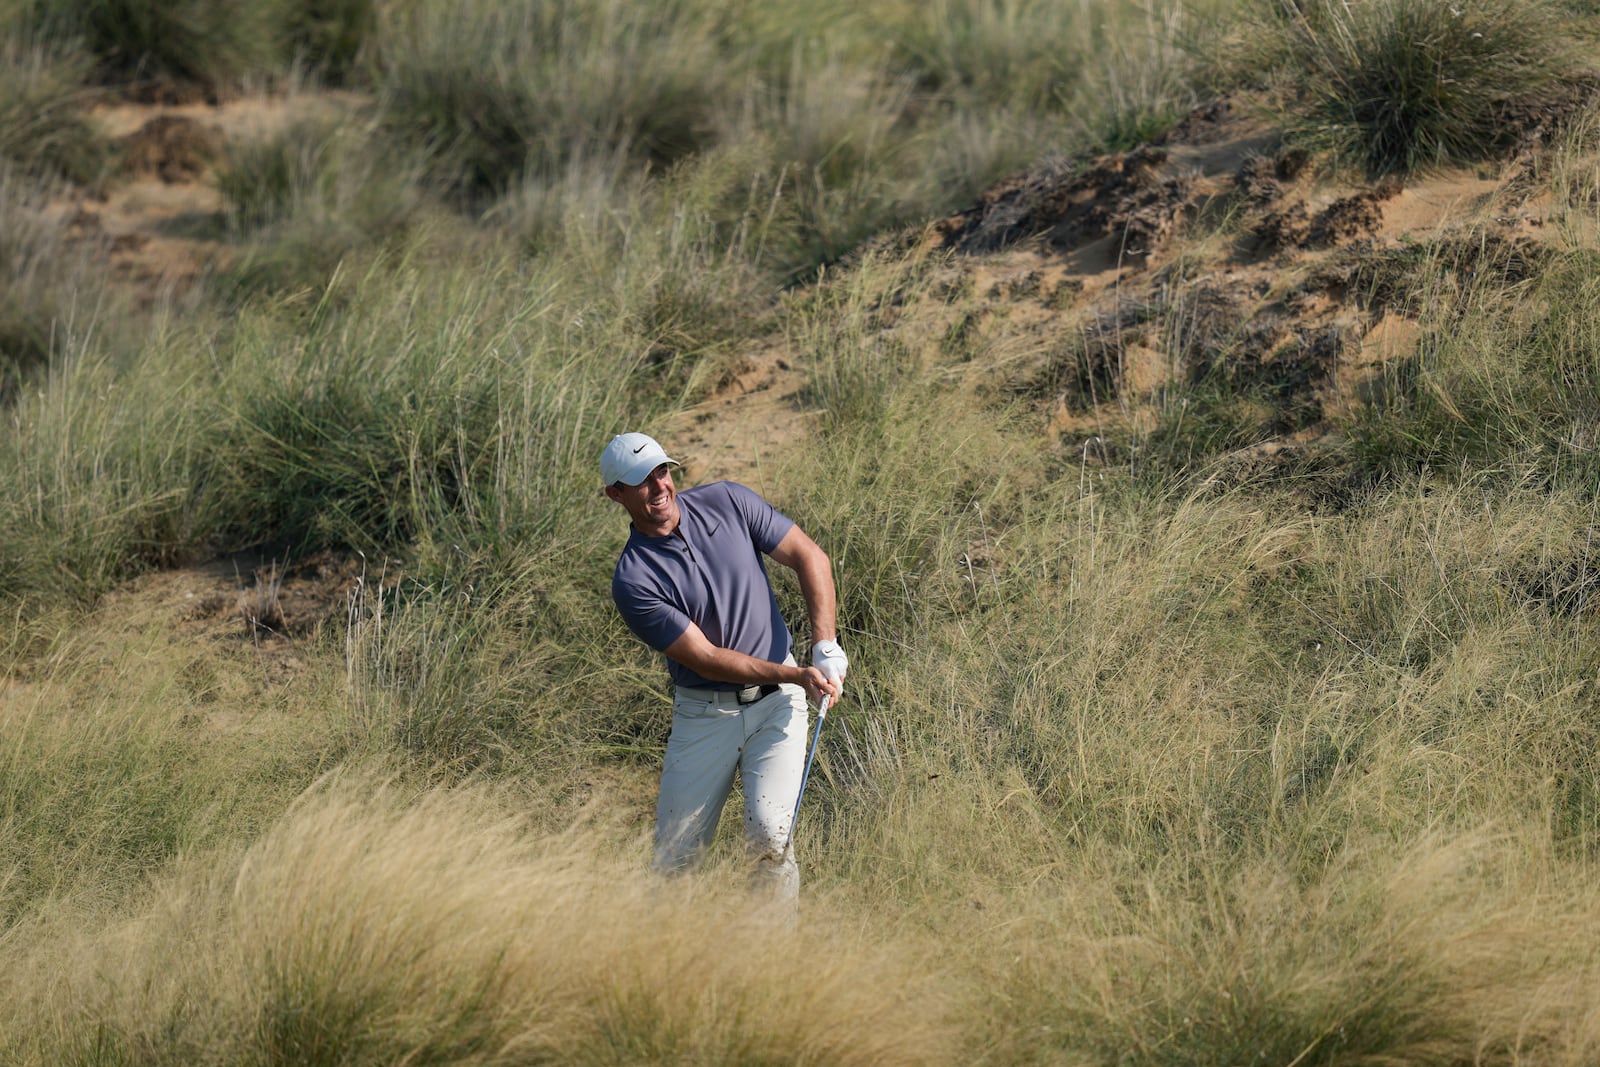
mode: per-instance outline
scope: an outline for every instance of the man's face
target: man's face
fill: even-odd
[[[676,500],[676,492],[670,465],[662,464],[654,469],[641,484],[634,486],[617,483],[605,488],[606,495],[623,506],[632,520],[634,526],[644,533],[654,536],[663,536],[672,532],[679,523],[679,510]]]

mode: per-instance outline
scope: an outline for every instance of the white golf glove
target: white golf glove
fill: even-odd
[[[811,651],[811,665],[831,680],[842,684],[848,669],[848,660],[843,650],[835,640],[822,640],[813,644]]]

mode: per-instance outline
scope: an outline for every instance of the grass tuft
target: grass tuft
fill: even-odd
[[[402,1061],[471,1065],[506,1061],[605,1064],[673,1061],[778,1064],[813,1055],[837,1064],[915,1065],[937,1062],[947,1034],[938,993],[904,961],[839,936],[794,937],[768,925],[724,893],[649,886],[618,847],[584,847],[577,838],[532,835],[507,811],[514,798],[478,791],[432,791],[407,800],[401,790],[349,777],[310,791],[253,846],[237,857],[193,862],[158,888],[135,920],[82,935],[75,956],[50,962],[84,978],[35,992],[33,1019],[9,1017],[6,1024],[33,1024],[32,1034],[0,1024],[14,1054],[31,1035],[34,1055],[12,1061],[38,1063],[63,1054],[154,1063],[231,1062],[367,1065]],[[805,960],[806,981],[798,982],[774,960]],[[589,831],[616,842],[616,831],[592,824]]]
[[[279,71],[283,49],[281,34],[288,11],[288,0],[68,0],[64,2],[36,4],[32,18],[47,36],[77,40],[96,58],[102,77],[109,81],[165,78],[198,84],[214,91],[238,85],[242,80]]]
[[[439,172],[472,194],[497,194],[509,188],[525,170],[563,166],[568,159],[623,148],[635,165],[670,163],[706,146],[712,105],[728,75],[706,14],[687,2],[648,8],[612,0],[574,0],[533,7],[497,0],[476,0],[447,10],[424,4],[402,11],[380,29],[378,40],[386,110],[396,125],[433,150]]]
[[[20,35],[0,37],[0,164],[25,172],[43,172],[79,183],[88,183],[103,176],[110,159],[110,148],[84,117],[95,94],[85,87],[91,60],[79,49],[28,41]]]
[[[1374,175],[1411,172],[1444,163],[1477,160],[1507,148],[1523,127],[1542,121],[1541,113],[1563,94],[1565,81],[1583,69],[1559,10],[1542,0],[1513,4],[1498,0],[1386,0],[1352,5],[1335,0],[1266,0],[1258,5],[1260,37],[1248,47],[1259,63],[1263,46],[1271,56],[1270,65],[1285,72],[1299,98],[1290,107],[1302,114],[1300,132],[1309,141],[1344,153]]]

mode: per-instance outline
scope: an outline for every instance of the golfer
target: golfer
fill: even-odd
[[[635,635],[665,656],[674,688],[673,720],[664,759],[655,825],[654,867],[670,873],[692,866],[711,843],[737,769],[744,789],[744,838],[756,862],[751,885],[790,907],[798,898],[799,873],[789,838],[806,758],[807,700],[838,699],[849,663],[836,638],[836,596],[829,557],[808,535],[749,488],[723,481],[677,492],[672,470],[676,463],[651,436],[628,432],[612,439],[599,459],[605,494],[628,512],[632,528],[615,570],[612,591],[619,613]],[[763,554],[795,572],[806,605],[813,639],[809,667],[799,667],[763,562]]]

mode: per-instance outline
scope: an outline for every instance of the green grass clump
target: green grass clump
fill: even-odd
[[[1572,484],[1590,484],[1595,474],[1593,415],[1600,403],[1600,380],[1590,355],[1600,326],[1600,297],[1593,280],[1593,254],[1577,251],[1556,258],[1532,277],[1507,283],[1477,264],[1465,265],[1434,256],[1423,331],[1412,353],[1390,365],[1374,402],[1353,419],[1353,440],[1364,463],[1381,470],[1502,468],[1513,475],[1530,474]],[[1454,286],[1464,272],[1476,279],[1460,289]]]
[[[687,2],[648,7],[607,0],[580,0],[531,6],[498,0],[476,0],[449,9],[424,4],[400,10],[380,28],[377,44],[386,110],[397,128],[434,150],[441,175],[473,194],[503,192],[524,172],[620,146],[635,165],[670,163],[706,146],[713,104],[731,75],[727,58],[719,53],[709,13]]]
[[[226,223],[230,235],[242,245],[240,256],[210,279],[214,290],[228,300],[243,301],[256,294],[274,297],[326,290],[339,273],[361,271],[362,265],[408,243],[414,232],[426,230],[440,215],[428,194],[420,162],[376,135],[359,114],[317,113],[266,139],[241,138],[228,143],[217,171],[217,186],[227,200]]]
[[[195,83],[214,89],[233,87],[246,78],[274,73],[282,68],[282,33],[290,6],[281,0],[220,0],[74,0],[36,5],[30,19],[48,38],[77,40],[96,60],[103,79],[117,81],[166,77]]]
[[[887,3],[868,9],[878,31],[891,42],[897,62],[925,92],[959,102],[962,109],[1014,116],[1053,111],[1069,117],[1093,138],[1112,149],[1125,149],[1172,120],[1191,99],[1184,74],[1192,67],[1180,45],[1195,34],[1195,5],[1064,4],[1025,0],[984,3],[967,0],[940,0],[936,3],[911,5]]]
[[[1509,3],[1501,0],[1386,0],[1352,5],[1332,0],[1264,0],[1246,51],[1251,63],[1281,72],[1290,85],[1290,110],[1308,141],[1345,153],[1374,175],[1414,171],[1438,164],[1479,159],[1506,147],[1516,133],[1561,97],[1564,82],[1583,68],[1569,35],[1570,21],[1546,2]]]
[[[162,80],[198,87],[213,94],[235,90],[248,82],[273,81],[295,68],[334,84],[360,84],[366,76],[363,60],[379,16],[374,0],[225,0],[221,2],[133,0],[12,0],[7,12],[0,12],[0,28],[29,33],[39,40],[73,45],[89,57],[95,80],[108,85]]]
[[[0,37],[0,164],[27,172],[42,172],[82,183],[101,177],[109,161],[109,146],[91,127],[83,115],[94,96],[85,86],[90,61],[83,52],[70,48],[29,42],[19,35]]]
[[[731,363],[730,342],[766,331],[775,279],[768,246],[782,240],[787,222],[763,183],[750,177],[771,159],[762,146],[725,152],[717,150],[684,162],[659,179],[648,180],[610,156],[572,160],[560,169],[528,173],[488,216],[495,228],[513,235],[529,254],[563,266],[563,272],[580,279],[638,334],[649,339],[643,358],[648,379],[665,394],[688,399],[704,395]]]
[[[307,65],[313,73],[334,84],[357,83],[363,78],[362,61],[377,25],[378,7],[374,0],[299,0],[289,5],[286,28],[287,46],[293,58]]]
[[[1074,35],[1083,31],[1083,12],[1068,5],[1019,0],[990,4],[943,0],[932,4],[910,6],[881,16],[900,57],[922,86],[933,91],[969,93],[989,104],[1027,108],[1056,104],[1061,88],[1078,76],[1069,59],[1076,54]]]
[[[70,312],[62,287],[73,272],[63,227],[45,221],[40,214],[50,190],[8,169],[0,170],[0,273],[6,283],[0,299],[0,405],[13,403],[24,383],[31,382],[48,362],[60,323]]]

